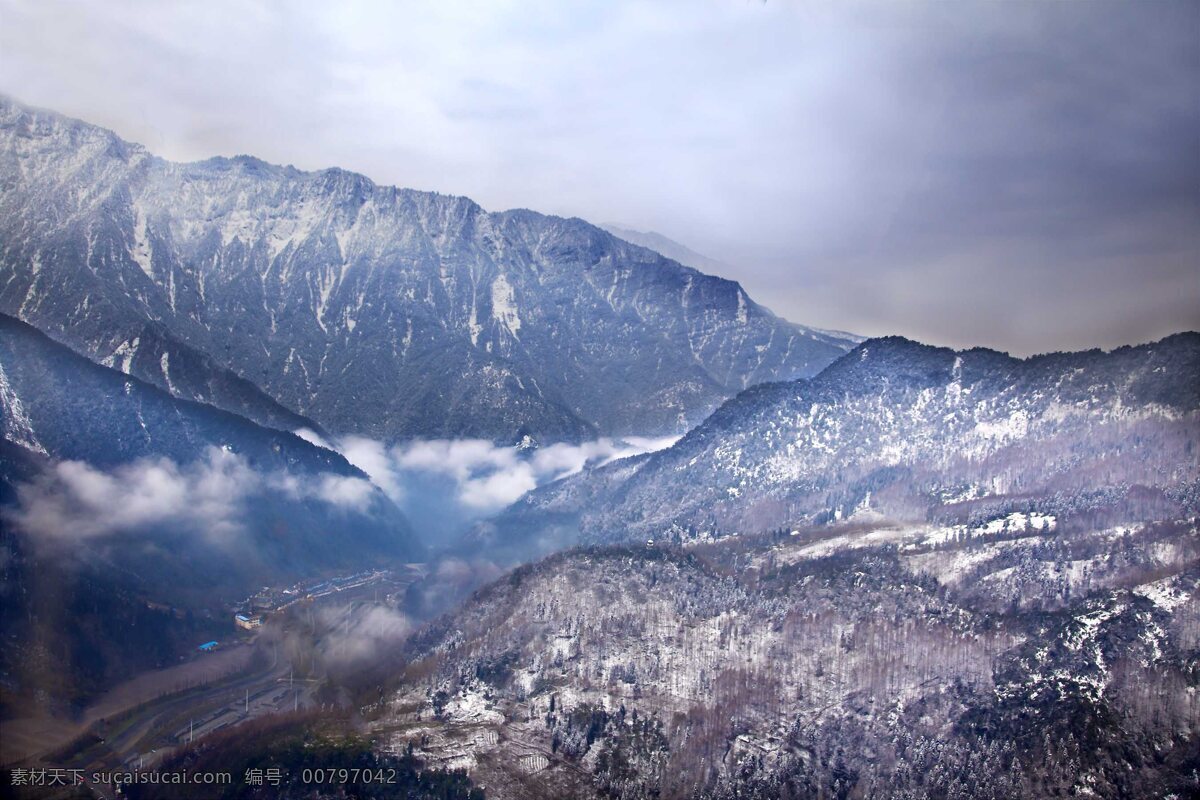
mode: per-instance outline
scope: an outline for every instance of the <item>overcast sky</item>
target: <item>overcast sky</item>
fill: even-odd
[[[88,119],[177,161],[243,153],[311,169],[335,165],[365,173],[377,182],[470,196],[491,210],[522,207],[660,232],[722,262],[756,299],[792,320],[871,335],[896,333],[951,346],[986,345],[1021,353],[1133,343],[1200,326],[1200,2],[1014,3],[633,2],[231,3],[0,1],[0,90],[18,99]]]

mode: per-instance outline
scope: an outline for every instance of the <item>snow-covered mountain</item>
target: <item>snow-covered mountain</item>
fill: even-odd
[[[474,542],[494,542],[520,551],[517,541],[608,541],[711,538],[734,532],[759,531],[786,525],[856,519],[924,520],[968,516],[978,508],[1025,507],[1067,502],[1147,504],[1178,508],[1178,497],[1194,495],[1200,473],[1194,453],[1200,448],[1200,334],[1187,332],[1144,346],[1017,359],[985,348],[958,352],[894,337],[866,341],[811,380],[758,385],[732,399],[673,446],[626,465],[612,464],[539,489],[475,532]]]
[[[145,379],[181,397],[202,400],[278,427],[298,427],[297,413],[338,434],[354,433],[389,439],[417,436],[568,439],[605,434],[682,432],[731,395],[757,382],[813,375],[854,344],[849,339],[786,322],[751,300],[737,283],[700,273],[576,219],[559,219],[524,210],[488,213],[468,199],[375,185],[363,176],[336,169],[308,173],[243,156],[186,164],[170,163],[104,129],[2,99],[0,108],[0,307],[93,359]]]

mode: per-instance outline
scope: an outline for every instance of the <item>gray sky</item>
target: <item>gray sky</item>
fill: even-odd
[[[174,160],[243,153],[311,169],[335,165],[365,173],[378,182],[471,196],[489,209],[523,207],[660,232],[733,266],[727,272],[767,306],[796,321],[871,335],[899,333],[938,344],[991,346],[1022,353],[1143,341],[1200,324],[1200,2],[1036,3],[615,2],[239,3],[0,1],[0,92],[101,124]]]

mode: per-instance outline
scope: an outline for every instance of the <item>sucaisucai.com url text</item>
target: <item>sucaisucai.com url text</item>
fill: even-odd
[[[154,784],[175,785],[191,784],[202,785],[227,785],[232,783],[232,774],[228,772],[199,772],[181,771],[177,772],[133,771],[94,771],[90,776],[92,784],[111,785]]]

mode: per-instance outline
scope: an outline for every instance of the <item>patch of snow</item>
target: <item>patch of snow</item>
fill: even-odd
[[[153,279],[152,256],[152,246],[149,239],[148,232],[147,219],[141,208],[135,205],[134,210],[135,217],[134,232],[134,241],[130,251],[130,255],[148,277]]]
[[[478,324],[476,308],[473,301],[468,324],[468,329],[472,345],[477,347],[478,338],[482,330],[482,326]]]
[[[0,365],[0,408],[3,412],[3,436],[9,441],[46,456],[47,452],[35,435],[31,421],[20,399],[12,388],[2,365]]]
[[[1001,443],[1011,441],[1026,436],[1029,428],[1028,414],[1023,410],[1018,410],[1005,418],[992,421],[981,421],[976,424],[975,434],[979,437],[994,443]]]
[[[505,326],[515,337],[521,327],[521,322],[515,302],[514,291],[504,275],[500,274],[493,282],[491,288],[492,312],[494,319]]]
[[[176,394],[177,390],[170,377],[169,368],[169,352],[164,352],[160,359],[160,365],[162,374],[169,390],[172,394]]]
[[[136,337],[130,342],[123,342],[108,356],[101,360],[101,364],[108,367],[117,369],[126,374],[130,374],[132,361],[136,354],[140,343],[140,337]]]
[[[500,723],[504,721],[503,714],[493,708],[476,686],[464,687],[462,692],[451,697],[446,704],[444,712],[449,719],[475,723]]]
[[[1190,593],[1183,591],[1174,585],[1175,580],[1172,576],[1160,580],[1138,586],[1133,589],[1133,593],[1146,597],[1158,606],[1169,612],[1188,601],[1192,597]],[[1192,593],[1200,587],[1200,583],[1192,586]]]

